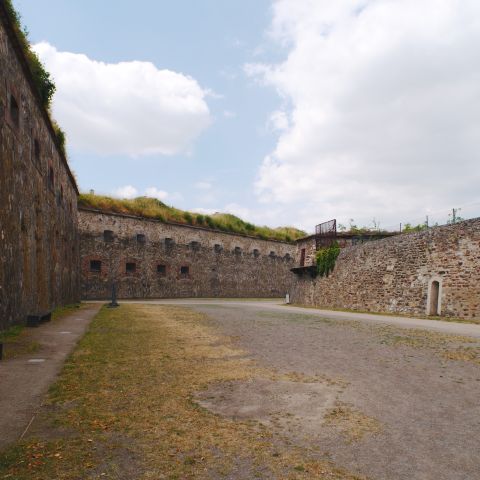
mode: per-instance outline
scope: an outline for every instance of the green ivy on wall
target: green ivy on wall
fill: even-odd
[[[319,249],[316,253],[316,257],[317,269],[318,275],[328,277],[329,273],[333,271],[335,264],[337,258],[340,252],[340,248],[338,242],[334,242],[331,246]]]

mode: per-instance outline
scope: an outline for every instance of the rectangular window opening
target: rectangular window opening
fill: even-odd
[[[36,138],[34,141],[34,159],[35,161],[39,166],[41,159],[40,144],[38,140]]]
[[[18,104],[15,98],[11,93],[10,95],[9,110],[11,119],[15,127],[19,127],[20,116],[20,112]]]
[[[113,231],[109,230],[104,230],[103,235],[105,243],[106,242],[113,242],[114,238],[114,236]]]
[[[127,274],[131,274],[136,272],[136,263],[132,262],[127,262],[126,265],[126,270],[125,270]]]
[[[300,262],[300,266],[305,266],[306,249],[304,248],[301,249]]]
[[[166,265],[158,264],[157,267],[157,274],[160,276],[166,276]]]
[[[137,234],[136,237],[137,243],[141,244],[145,244],[146,242],[146,236],[143,234]]]
[[[49,165],[48,172],[48,182],[49,186],[53,191],[55,184],[55,176],[54,171],[52,165]]]
[[[185,278],[189,276],[189,266],[182,266],[181,265],[180,272],[181,277]]]
[[[102,262],[99,260],[91,260],[90,263],[90,271],[93,272],[101,272],[101,270]]]

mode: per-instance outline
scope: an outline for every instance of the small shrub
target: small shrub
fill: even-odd
[[[193,222],[193,217],[191,213],[189,212],[184,212],[183,215],[184,219],[188,224],[192,224]]]
[[[333,270],[338,256],[340,252],[340,248],[337,241],[329,247],[319,249],[316,253],[317,271],[320,276],[328,276]]]
[[[213,229],[214,228],[216,228],[216,225],[214,221],[210,216],[206,216],[205,219],[206,222],[209,227]]]
[[[52,125],[54,129],[55,133],[60,150],[65,157],[66,155],[66,135],[64,131],[61,128],[56,121],[52,120]]]
[[[37,90],[39,94],[44,107],[48,109],[52,98],[56,88],[49,73],[45,68],[35,52],[31,48],[28,38],[28,32],[26,29],[22,29],[20,16],[16,11],[12,4],[11,0],[5,0],[5,6],[16,34],[26,58]]]

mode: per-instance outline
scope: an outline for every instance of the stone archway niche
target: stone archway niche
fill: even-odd
[[[441,298],[442,282],[441,278],[431,278],[429,285],[427,303],[427,315],[432,316],[441,316]]]

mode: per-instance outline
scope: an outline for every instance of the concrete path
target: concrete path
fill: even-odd
[[[29,330],[27,334],[29,339],[40,344],[40,348],[33,354],[23,355],[13,359],[0,361],[0,450],[19,439],[31,423],[49,387],[53,383],[65,360],[85,331],[89,323],[99,309],[101,305],[93,305],[62,318]]]
[[[124,300],[119,302],[165,304],[192,305],[208,305],[241,306],[242,308],[257,309],[275,311],[284,313],[289,312],[301,313],[305,315],[309,315],[341,321],[345,320],[349,321],[353,320],[374,323],[388,324],[404,328],[411,328],[422,329],[450,334],[468,336],[480,338],[480,325],[475,324],[425,319],[410,317],[383,315],[325,310],[285,305],[282,300],[275,299],[255,300],[247,300],[203,299],[159,299],[157,300],[150,300],[132,301]]]

